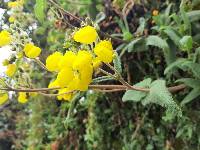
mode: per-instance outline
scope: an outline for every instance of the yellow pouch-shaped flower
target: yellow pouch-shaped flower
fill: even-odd
[[[35,46],[31,43],[29,43],[25,45],[24,50],[26,56],[30,58],[35,58],[39,56],[41,52],[41,49],[39,47]]]
[[[76,33],[75,31],[74,37],[73,37],[76,42],[79,42],[83,44],[91,44],[96,41],[96,40],[98,36],[98,35],[94,27],[90,26],[86,26],[82,28],[80,28]]]
[[[53,72],[54,71],[59,71],[60,70],[59,67],[59,63],[61,60],[63,56],[62,53],[58,52],[56,52],[47,57],[46,62],[46,67],[48,70]]]
[[[8,31],[4,30],[0,32],[0,47],[5,46],[11,43],[12,38],[11,37],[10,33]]]
[[[25,92],[20,92],[18,98],[18,102],[23,104],[27,102],[28,101],[27,96]]]
[[[15,74],[17,67],[15,64],[9,64],[7,67],[7,68],[6,72],[5,72],[7,76],[11,77]]]
[[[58,93],[58,94],[62,94],[57,96],[58,100],[62,100],[63,99],[68,101],[72,99],[73,95],[73,93],[67,88],[63,88],[65,89],[60,89]],[[65,95],[65,93],[66,93],[66,94]]]
[[[94,52],[97,56],[99,60],[105,63],[109,63],[112,62],[113,58],[113,55],[114,53],[112,45],[110,41],[109,41],[104,40],[100,42],[95,46],[94,51]]]

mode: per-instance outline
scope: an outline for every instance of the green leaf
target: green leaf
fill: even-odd
[[[178,80],[175,82],[179,82],[183,83],[188,86],[194,88],[200,88],[200,80],[199,79],[187,78],[183,78]]]
[[[142,100],[148,93],[139,91],[129,90],[126,92],[125,93],[122,98],[122,101],[131,101],[138,102]],[[148,78],[134,85],[137,87],[147,88],[149,87],[151,83],[151,79],[149,78]]]
[[[180,67],[183,63],[187,61],[187,59],[179,58],[181,59],[179,59],[172,63],[165,69],[164,73],[165,75],[169,73],[171,71],[173,71],[173,69]]]
[[[193,61],[189,61],[186,59],[181,59],[183,58],[179,59],[173,63],[168,66],[165,70],[164,73],[165,75],[174,69],[178,68],[184,71],[189,71],[194,75],[192,76],[199,78],[200,80],[200,64],[192,62]]]
[[[193,46],[193,41],[191,36],[184,36],[180,41],[180,45],[182,50],[187,51],[191,50]]]
[[[166,25],[170,23],[170,17],[169,17],[172,6],[172,3],[170,3],[166,9],[164,15],[164,20]]]
[[[166,9],[165,12],[165,17],[168,18],[169,17],[172,6],[172,3],[170,3]]]
[[[198,59],[198,57],[200,53],[200,47],[199,47],[195,49],[195,54],[194,55],[193,62],[196,62]]]
[[[200,20],[200,10],[193,10],[195,11],[191,11],[186,13],[191,23],[192,22]]]
[[[176,45],[177,46],[179,47],[180,46],[180,42],[179,42],[181,38],[180,37],[176,32],[175,30],[169,27],[163,31],[168,35],[168,36]]]
[[[142,35],[144,31],[146,24],[145,18],[141,17],[139,20],[139,25],[140,23],[139,27],[138,27],[136,32],[134,33],[137,35]]]
[[[173,19],[179,27],[180,25],[181,27],[182,22],[180,17],[175,13],[174,12],[171,16],[170,14],[170,18],[174,18]]]
[[[165,42],[167,41],[163,39],[158,36],[152,35],[150,37],[149,35],[146,39],[146,45],[151,46],[159,47],[159,48],[163,49],[164,55],[166,62],[168,65],[172,63],[174,61],[175,57],[173,50],[170,50],[167,42]]]
[[[190,123],[186,122],[188,123],[184,122],[185,124],[185,125],[178,127],[177,131],[176,138],[180,138],[187,137],[187,139],[191,139],[192,138],[194,126],[193,126],[192,122]]]
[[[181,17],[184,23],[184,30],[187,34],[191,35],[191,24],[188,16],[185,11],[186,5],[186,1],[182,0],[180,6],[180,11]]]
[[[182,116],[182,112],[180,108],[173,99],[171,94],[166,87],[166,82],[163,80],[155,80],[151,85],[149,95],[143,100],[143,104],[145,105],[150,103],[154,103],[166,108],[167,109],[166,111],[167,115],[173,117],[177,116],[180,117]]]
[[[199,95],[200,97],[200,88],[194,88],[183,100],[181,103],[181,105],[184,105],[190,102],[194,99],[198,97]]]
[[[145,40],[142,38],[138,38],[133,40],[124,48],[129,50],[127,51],[129,52],[139,52],[144,51],[148,48],[146,48]]]
[[[114,65],[114,67],[119,73],[123,73],[122,72],[121,60],[117,52],[115,52],[115,56],[113,61]]]
[[[184,62],[181,66],[178,67],[183,70],[185,69],[192,72],[194,76],[195,77],[196,77],[200,79],[200,64],[191,62],[192,61],[188,61]]]
[[[152,35],[150,36],[148,36],[146,40],[146,43],[149,47],[149,45],[161,48],[161,49],[168,50],[169,48],[167,42],[158,36]]]
[[[36,18],[40,21],[38,22],[43,23],[45,18],[45,12],[47,7],[47,3],[46,0],[36,0],[36,3],[34,7],[34,11]]]

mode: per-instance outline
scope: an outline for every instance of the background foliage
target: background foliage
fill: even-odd
[[[140,87],[150,88],[150,93],[135,91],[120,92],[110,93],[101,93],[90,90],[85,93],[80,93],[78,97],[71,103],[58,101],[54,98],[50,97],[48,98],[40,96],[30,99],[28,104],[24,105],[20,105],[15,102],[16,97],[12,97],[12,104],[7,104],[0,109],[0,149],[4,150],[13,149],[20,150],[24,149],[33,150],[59,150],[70,149],[91,150],[95,149],[100,150],[153,150],[157,149],[176,150],[183,150],[200,149],[199,125],[200,121],[199,99],[200,93],[200,64],[199,60],[200,44],[200,0],[157,0],[153,1],[147,0],[72,0],[74,1],[61,0],[55,1],[59,7],[50,1],[42,0],[26,0],[24,5],[23,12],[15,12],[18,19],[22,20],[21,27],[28,32],[33,41],[44,50],[40,59],[44,62],[47,55],[58,49],[64,52],[68,47],[73,48],[73,44],[69,39],[71,33],[74,28],[81,26],[78,21],[59,10],[60,7],[91,24],[91,19],[98,24],[102,32],[107,33],[113,36],[112,42],[116,51],[119,56],[115,63],[115,67],[130,84]],[[34,83],[34,87],[46,87],[52,76],[45,72],[33,61],[30,68],[22,67],[22,72],[27,72],[32,75],[24,81],[17,80],[20,82]],[[178,83],[183,83],[188,87],[176,93],[170,93],[166,87],[177,84]],[[6,9],[8,4],[0,0],[0,7]],[[9,10],[6,10],[4,21],[9,25],[8,18],[8,14]],[[103,81],[107,84],[117,84],[116,80]],[[153,10],[158,10],[159,15],[153,15]],[[37,26],[34,29],[26,28],[33,25]]]

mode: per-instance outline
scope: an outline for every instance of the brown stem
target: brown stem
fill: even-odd
[[[147,88],[143,88],[134,86],[128,87],[125,85],[89,85],[89,89],[92,89],[96,90],[94,89],[107,90],[117,90],[117,89],[122,91],[122,90],[126,91],[127,90],[134,90],[144,92],[148,92],[151,90]],[[27,88],[21,89],[23,88],[18,89],[14,88],[0,88],[0,90],[5,91],[23,92],[46,92],[56,90],[62,89],[60,87],[56,87],[54,88],[34,88],[36,89]],[[176,92],[184,89],[187,87],[183,84],[180,84],[180,85],[169,87],[168,90],[173,93],[174,92]]]
[[[57,4],[55,1],[51,0],[48,1],[56,7],[67,15],[73,18],[81,23],[82,21],[83,20],[78,17],[70,13]]]
[[[52,0],[50,0],[48,1],[58,9],[68,16],[72,17],[73,18],[80,23],[83,21],[83,20],[76,16],[67,11],[60,6],[54,1]],[[114,37],[110,35],[99,30],[99,32],[98,30],[99,34],[105,37],[110,38],[121,43],[127,43],[127,41],[121,39],[116,37]]]
[[[39,94],[50,97],[55,96],[59,96],[67,94],[70,94],[75,92],[75,90],[73,90],[59,94],[49,94],[41,92],[39,92]]]
[[[60,89],[60,87],[56,87],[54,88],[37,88],[33,89],[29,88],[22,88],[24,89],[20,88],[21,89],[13,88],[0,88],[0,90],[4,91],[8,91],[21,92],[45,92],[49,91],[56,90]]]
[[[95,91],[108,93],[115,92],[124,91],[124,89],[114,89],[106,90],[96,89],[92,89]]]

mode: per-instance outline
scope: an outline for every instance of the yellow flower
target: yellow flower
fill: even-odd
[[[56,81],[57,80],[60,87],[67,87],[69,83],[73,80],[74,76],[74,72],[73,72],[72,68],[64,68],[66,69],[62,69],[58,74],[57,77]]]
[[[91,83],[92,79],[93,70],[92,63],[92,55],[87,51],[82,50],[77,53],[79,54],[72,54],[76,56],[70,57],[73,58],[71,62],[69,63],[62,63],[64,64],[62,70],[58,73],[57,77],[56,81],[57,80],[60,87],[66,87],[70,90],[77,90],[84,91],[88,89],[88,85]]]
[[[159,13],[159,11],[157,10],[153,10],[152,14],[153,16],[157,16]]]
[[[8,20],[11,24],[12,23],[15,21],[15,18],[11,16],[10,16]]]
[[[46,67],[48,70],[53,72],[54,71],[59,71],[59,63],[63,56],[62,53],[58,52],[56,52],[47,57],[46,62]]]
[[[55,81],[50,82],[48,86],[48,88],[52,88],[59,87],[58,81],[57,80],[53,80]]]
[[[63,88],[65,89],[60,89],[58,93],[59,94],[61,94],[57,96],[58,100],[62,100],[62,99],[70,101],[68,100],[71,100],[72,96],[73,98],[73,93],[67,88]],[[66,94],[65,95],[65,93],[66,93]]]
[[[35,97],[39,94],[36,92],[30,92],[28,93],[30,97]]]
[[[113,58],[113,55],[114,53],[112,45],[110,41],[109,41],[104,40],[100,42],[95,46],[94,51],[94,52],[97,56],[99,60],[105,63],[109,63],[112,62]]]
[[[27,102],[28,101],[27,96],[25,92],[20,92],[18,97],[18,101],[19,103],[23,103],[23,104]]]
[[[73,64],[73,69],[78,70],[80,70],[85,69],[85,68],[89,63],[91,66],[92,62],[92,56],[88,51],[84,50],[80,50],[78,53],[76,58]]]
[[[92,64],[94,69],[100,68],[99,67],[101,64],[101,62],[98,57],[97,57],[93,59]]]
[[[7,68],[6,72],[5,72],[7,76],[11,77],[15,74],[17,67],[15,64],[9,64],[7,67]]]
[[[98,35],[94,27],[90,26],[86,26],[82,28],[80,28],[76,33],[75,31],[74,37],[73,37],[76,42],[79,42],[83,44],[90,44],[96,41],[96,40],[98,36]]]
[[[10,44],[12,39],[10,33],[5,30],[4,30],[0,32],[0,47]]]
[[[8,99],[9,97],[8,98],[8,93],[0,93],[0,105],[4,104]]]
[[[13,2],[8,2],[8,6],[9,8],[13,8],[18,7],[23,5],[24,1],[22,0],[17,0]]]
[[[8,6],[9,8],[13,8],[19,6],[19,4],[16,0],[15,2],[8,2]]]
[[[41,49],[39,47],[35,46],[31,43],[29,43],[25,45],[24,50],[26,56],[30,58],[35,58],[39,56],[41,52]]]

